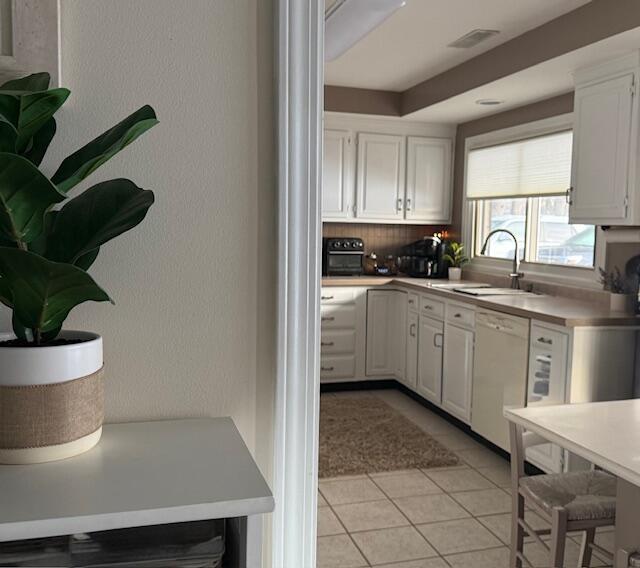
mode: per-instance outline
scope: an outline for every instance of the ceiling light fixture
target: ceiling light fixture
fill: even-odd
[[[406,0],[337,0],[328,10],[325,15],[325,61],[334,61],[400,8],[406,4]]]
[[[488,99],[480,99],[475,101],[476,104],[486,106],[494,106],[502,104],[505,102],[504,100],[487,98]]]
[[[475,29],[447,45],[447,47],[460,48],[466,49],[473,47],[482,42],[500,33],[499,30],[479,29]]]

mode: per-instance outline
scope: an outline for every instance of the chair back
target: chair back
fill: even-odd
[[[510,432],[511,468],[511,474],[512,490],[516,496],[519,486],[519,479],[525,476],[525,468],[524,468],[526,449],[534,446],[548,443],[548,440],[537,434],[532,432],[525,432],[523,427],[510,421],[509,426]]]

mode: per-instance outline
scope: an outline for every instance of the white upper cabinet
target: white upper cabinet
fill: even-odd
[[[375,220],[400,220],[404,218],[405,145],[405,136],[382,134],[358,133],[357,170],[357,217]]]
[[[324,131],[323,160],[322,209],[324,218],[328,219],[343,220],[352,216],[354,201],[353,169],[354,163],[351,132],[347,130],[337,130],[327,129]]]
[[[327,113],[325,117],[323,168],[322,221],[329,222],[407,224],[447,224],[451,222],[453,144],[454,126],[437,125],[393,119],[377,119]]]
[[[638,187],[638,102],[635,93],[640,67],[640,57],[635,53],[611,62],[577,72],[574,105],[574,129],[572,171],[572,187],[569,194],[570,210],[570,222],[600,225],[640,225],[640,193]]]
[[[434,223],[449,223],[451,219],[451,176],[452,154],[452,141],[448,139],[409,136],[407,143],[407,170],[405,212],[406,219]]]

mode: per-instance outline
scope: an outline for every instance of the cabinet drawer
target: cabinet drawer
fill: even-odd
[[[446,321],[455,325],[459,325],[464,327],[471,328],[475,327],[475,310],[472,308],[458,304],[450,303],[447,304],[446,317]]]
[[[356,310],[355,305],[343,304],[330,304],[321,306],[321,330],[339,328],[344,328],[355,329],[356,325]]]
[[[444,303],[426,296],[421,296],[420,301],[420,309],[422,314],[429,317],[433,317],[442,319],[444,316]]]
[[[419,296],[418,294],[409,292],[407,295],[407,306],[409,310],[418,312],[419,308]]]
[[[355,372],[355,357],[352,355],[344,355],[342,356],[321,356],[321,364],[320,375],[321,379],[326,378],[346,378],[354,376]]]
[[[321,291],[321,305],[330,304],[349,304],[355,302],[356,294],[357,290],[353,288],[346,288],[324,287]]]
[[[355,353],[355,330],[338,330],[336,331],[326,331],[321,334],[321,354],[350,353]]]
[[[531,324],[531,346],[540,349],[545,349],[550,351],[558,348],[564,345],[567,339],[567,335],[563,333],[553,330],[537,324]]]

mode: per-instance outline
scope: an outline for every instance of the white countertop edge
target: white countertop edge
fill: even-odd
[[[106,530],[173,523],[249,516],[273,512],[275,505],[274,498],[269,496],[212,503],[206,503],[147,510],[119,512],[95,515],[61,518],[43,519],[28,521],[18,521],[0,524],[0,542],[37,538],[42,538]]]
[[[574,442],[548,429],[536,422],[526,418],[518,414],[518,410],[528,410],[526,409],[511,409],[505,408],[503,412],[504,417],[511,422],[518,424],[569,451],[604,469],[616,476],[634,485],[640,487],[640,474],[606,458],[600,454],[580,444]]]

